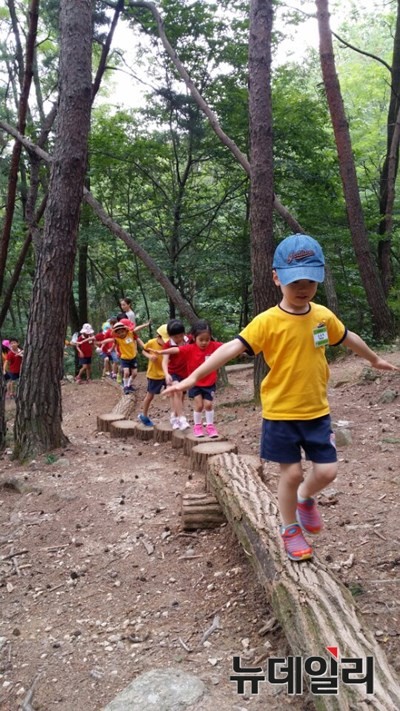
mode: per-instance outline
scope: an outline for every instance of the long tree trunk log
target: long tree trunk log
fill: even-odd
[[[400,688],[399,681],[390,667],[383,651],[359,611],[349,591],[320,560],[292,563],[285,554],[278,533],[277,505],[274,498],[253,468],[240,457],[232,454],[223,454],[209,460],[208,473],[209,485],[225,513],[255,570],[288,640],[293,655],[300,655],[304,659],[311,656],[329,657],[326,647],[338,647],[340,657],[363,658],[371,655],[374,659],[374,695],[367,695],[363,684],[347,685],[341,682],[338,696],[313,696],[318,709],[333,711],[373,709],[381,711],[394,711],[399,708]]]
[[[129,395],[123,395],[112,410],[113,413],[122,415],[126,419],[131,419],[134,415],[136,408],[137,401],[137,397],[136,392]]]
[[[182,528],[185,530],[192,530],[208,528],[214,528],[219,526],[226,521],[226,519],[220,505],[215,497],[208,494],[194,493],[183,495],[181,499],[181,512]]]

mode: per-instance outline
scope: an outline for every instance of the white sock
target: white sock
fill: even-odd
[[[194,411],[193,414],[194,423],[195,425],[202,424],[202,412],[200,412]]]
[[[129,378],[123,378],[123,381],[124,387],[128,387],[129,383]]]
[[[205,413],[206,418],[206,422],[208,425],[213,424],[214,420],[214,410],[206,410]]]

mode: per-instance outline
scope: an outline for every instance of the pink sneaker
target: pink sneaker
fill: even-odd
[[[309,498],[302,502],[298,502],[297,505],[296,517],[302,529],[307,533],[315,535],[319,533],[323,526],[323,522],[315,501],[313,498]]]
[[[195,424],[193,428],[193,432],[194,436],[198,437],[202,437],[204,436],[203,425],[201,424]]]
[[[206,425],[206,430],[207,436],[211,438],[215,438],[219,436],[219,434],[217,430],[213,424],[210,424]]]
[[[285,549],[290,560],[295,561],[303,561],[312,558],[313,553],[312,548],[306,541],[298,524],[293,524],[280,531]]]

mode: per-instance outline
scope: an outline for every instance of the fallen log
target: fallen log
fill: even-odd
[[[313,700],[320,711],[342,711],[359,710],[394,711],[399,709],[400,683],[394,671],[390,667],[383,651],[362,616],[348,589],[340,582],[323,562],[316,558],[302,563],[293,563],[286,556],[279,535],[277,504],[273,496],[257,474],[253,466],[237,455],[225,453],[209,460],[207,476],[209,488],[218,500],[254,568],[288,640],[292,654],[304,658],[319,656],[329,660],[328,648],[338,648],[339,659],[362,659],[365,668],[366,657],[374,657],[374,694],[367,694],[364,683],[345,684],[339,680],[339,695],[313,695]]]
[[[132,419],[134,415],[136,410],[137,398],[137,390],[132,393],[127,395],[123,394],[120,399],[116,404],[112,412],[114,413],[123,415],[124,419]]]

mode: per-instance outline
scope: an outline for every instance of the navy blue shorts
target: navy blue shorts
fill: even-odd
[[[216,385],[207,387],[195,386],[189,389],[188,394],[189,398],[194,398],[200,394],[204,400],[213,401],[216,388]]]
[[[92,358],[90,357],[80,357],[79,360],[79,364],[80,366],[84,365],[91,364],[92,360]]]
[[[289,464],[301,461],[301,452],[303,448],[307,459],[315,463],[332,463],[337,461],[337,456],[334,433],[332,431],[330,414],[322,417],[310,420],[279,421],[263,419],[261,439],[260,455],[262,459],[276,462]]]
[[[179,375],[175,373],[170,373],[171,377],[174,382],[181,382],[184,378],[184,376]]]
[[[102,352],[100,354],[100,358],[104,360],[107,358],[113,363],[117,363],[119,359],[118,360],[118,356],[115,351],[112,351],[108,353]]]
[[[165,384],[165,379],[155,379],[147,378],[147,392],[152,393],[150,394],[156,395],[161,393],[165,387],[166,383]]]
[[[138,366],[136,358],[130,359],[122,359],[121,357],[120,364],[121,368],[137,369]]]
[[[19,380],[20,375],[17,373],[13,373],[9,372],[7,373],[8,377],[7,379],[12,381],[16,381]]]

